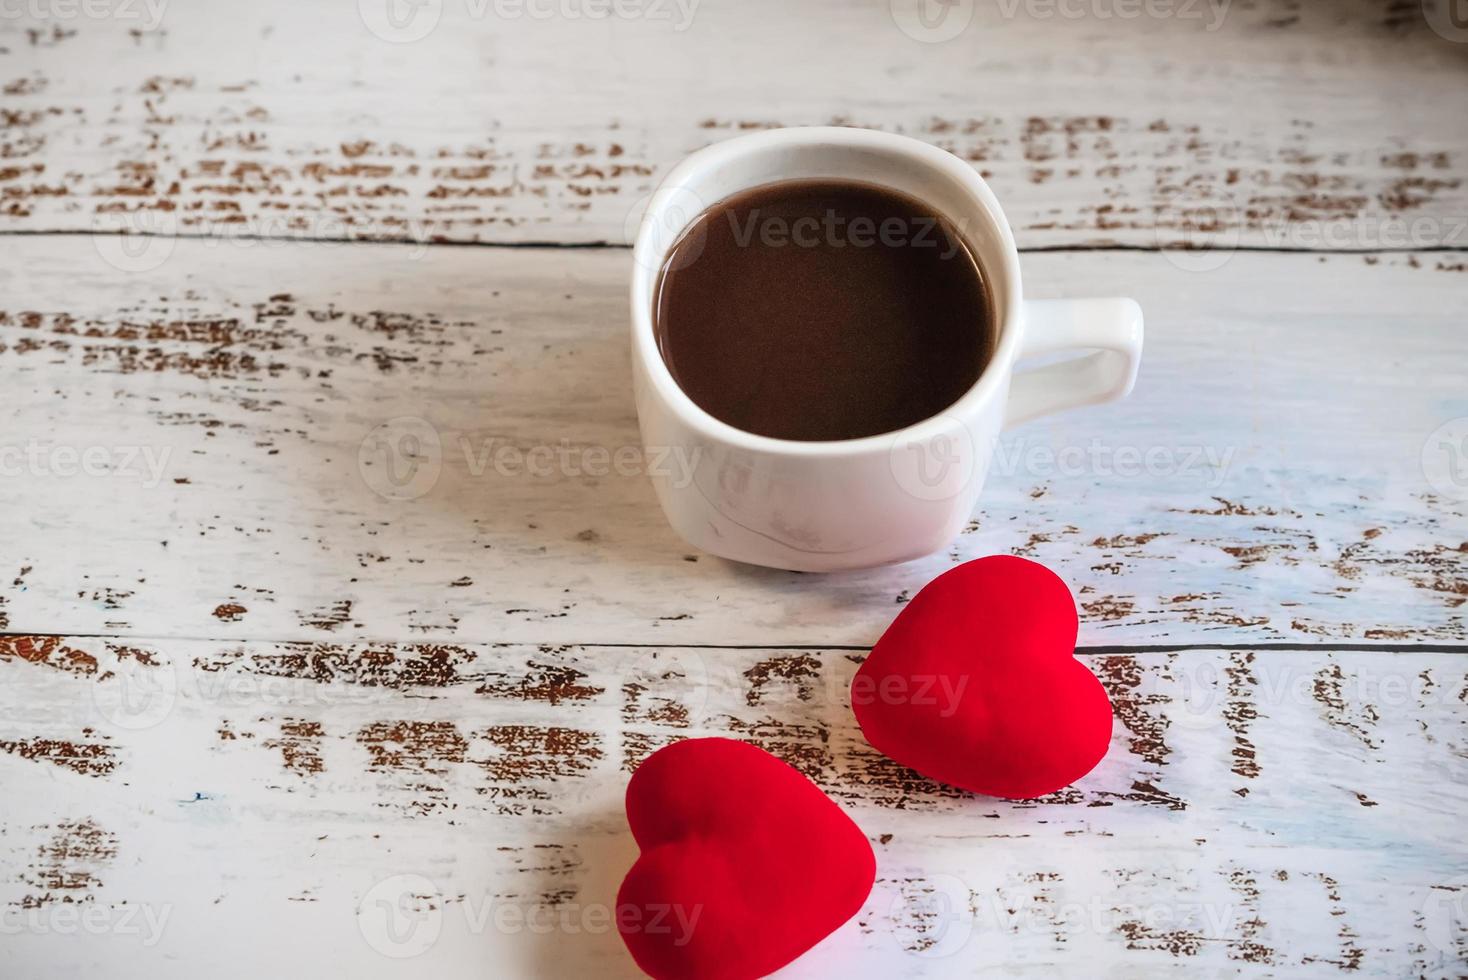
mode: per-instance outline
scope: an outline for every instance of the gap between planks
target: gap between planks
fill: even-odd
[[[1274,652],[1298,652],[1327,651],[1396,654],[1468,654],[1468,644],[1316,643],[1263,642],[1249,643],[1185,643],[1174,644],[1077,645],[1074,654],[1093,656],[1159,653],[1237,651]],[[189,636],[64,632],[0,631],[0,640],[28,638],[59,639],[94,639],[135,643],[220,642],[247,644],[312,644],[331,641],[250,636]],[[557,642],[543,644],[561,648],[615,649],[669,649],[867,652],[873,645],[843,644],[777,643],[758,644],[595,642]],[[339,641],[343,645],[368,646],[381,643],[403,646],[461,646],[522,647],[539,645],[533,640],[504,641],[455,638],[450,641],[357,638]]]
[[[1468,253],[1468,245],[1434,245],[1389,247],[1297,248],[1256,245],[1238,245],[1222,248],[1206,246],[1195,249],[1172,246],[1151,246],[1117,243],[1084,244],[1017,247],[1018,254],[1054,254],[1102,252],[1173,253],[1195,251],[1218,251],[1289,255],[1372,255],[1402,253]],[[406,236],[335,237],[269,236],[243,234],[227,236],[230,242],[274,242],[331,245],[408,245],[438,248],[491,249],[570,249],[585,250],[606,249],[631,250],[632,244],[605,240],[578,242],[539,240],[504,242],[433,240],[420,242]],[[216,235],[187,233],[160,235],[143,232],[120,233],[87,229],[0,229],[0,237],[122,237],[148,239],[161,238],[190,241],[213,241],[219,239]]]

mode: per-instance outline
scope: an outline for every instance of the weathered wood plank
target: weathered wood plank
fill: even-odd
[[[1006,802],[953,792],[893,765],[867,748],[849,712],[848,686],[861,657],[848,651],[268,643],[40,637],[6,639],[0,655],[0,767],[7,798],[0,838],[0,899],[12,964],[69,968],[195,962],[200,958],[380,977],[435,968],[456,976],[493,961],[500,976],[635,975],[604,915],[632,854],[619,800],[627,775],[650,750],[677,738],[720,733],[754,741],[789,760],[845,805],[871,837],[879,857],[879,886],[858,919],[805,960],[794,975],[822,976],[859,967],[867,975],[970,976],[986,967],[1033,976],[1158,976],[1181,967],[1243,976],[1453,976],[1468,953],[1468,935],[1451,913],[1468,881],[1460,818],[1468,802],[1468,669],[1461,654],[1215,650],[1085,656],[1110,690],[1119,718],[1109,758],[1079,785],[1039,801]],[[74,764],[91,744],[108,748],[107,768]],[[96,924],[62,937],[57,926],[86,913]]]
[[[1136,246],[1214,243],[1313,249],[1468,246],[1468,122],[1450,94],[1461,88],[1464,48],[1433,32],[1417,3],[1190,0],[948,4],[951,16],[972,15],[968,27],[945,43],[918,42],[897,27],[916,2],[692,2],[687,29],[675,3],[657,4],[669,17],[502,16],[499,0],[404,5],[405,29],[377,28],[397,38],[434,26],[420,41],[389,44],[363,25],[381,20],[382,3],[315,5],[276,0],[252,4],[167,4],[154,30],[143,2],[128,5],[135,17],[0,20],[0,83],[4,88],[0,209],[6,227],[39,230],[119,229],[196,235],[508,242],[622,242],[659,173],[690,150],[741,131],[779,125],[852,124],[905,132],[952,149],[994,181],[1024,247],[1116,242]]]
[[[864,573],[817,577],[741,567],[690,552],[667,528],[642,469],[628,376],[623,250],[429,248],[302,244],[244,247],[181,241],[159,269],[125,278],[70,237],[0,240],[7,277],[0,335],[6,421],[0,476],[0,617],[16,632],[64,621],[71,632],[110,634],[465,641],[870,644],[913,591],[954,562],[994,552],[1029,554],[1056,568],[1078,594],[1086,644],[1463,640],[1468,586],[1468,506],[1431,437],[1449,420],[1468,416],[1465,267],[1442,256],[1238,256],[1211,274],[1183,274],[1157,253],[1028,255],[1025,273],[1031,295],[1133,293],[1149,313],[1148,347],[1136,393],[1127,402],[1021,427],[1005,440],[974,522],[947,555]]]

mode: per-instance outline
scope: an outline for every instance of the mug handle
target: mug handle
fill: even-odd
[[[1063,300],[1026,300],[1022,307],[1024,326],[1017,360],[1072,350],[1094,349],[1093,353],[1013,374],[1004,426],[1008,428],[1056,411],[1121,399],[1132,390],[1139,369],[1143,339],[1143,315],[1138,303],[1127,297]]]

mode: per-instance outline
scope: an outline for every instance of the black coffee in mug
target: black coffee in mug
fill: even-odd
[[[661,354],[675,380],[696,404],[713,416],[746,432],[790,440],[815,441],[851,439],[894,431],[945,411],[977,381],[995,345],[995,317],[981,271],[955,227],[923,202],[886,188],[848,180],[791,180],[746,190],[712,206],[685,230],[666,257],[656,292],[653,324]]]

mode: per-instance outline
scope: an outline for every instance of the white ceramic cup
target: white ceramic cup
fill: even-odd
[[[647,467],[672,529],[697,549],[737,561],[805,572],[850,569],[910,560],[944,548],[969,520],[1001,430],[1051,412],[1122,398],[1133,388],[1144,338],[1142,311],[1132,299],[1023,300],[1019,259],[1008,223],[989,187],[969,165],[943,150],[907,137],[853,128],[813,127],[773,130],[731,139],[692,154],[670,172],[653,195],[637,230],[631,291],[634,389]],[[777,439],[742,431],[708,414],[681,391],[660,354],[653,323],[656,286],[670,247],[705,209],[737,192],[776,181],[803,178],[843,178],[885,186],[923,201],[952,223],[976,257],[992,297],[998,334],[992,357],[975,384],[944,413],[891,433],[846,440],[813,442]],[[1021,358],[1090,350],[1080,356],[1016,373]]]

